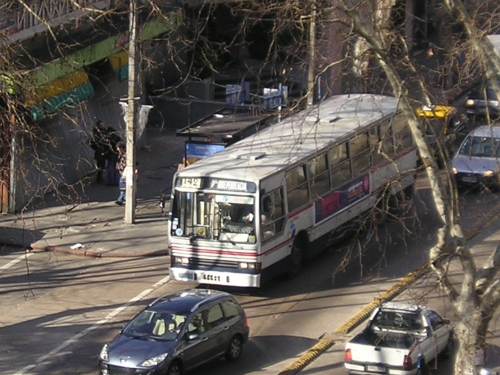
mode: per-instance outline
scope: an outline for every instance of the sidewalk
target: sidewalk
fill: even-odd
[[[72,196],[71,202],[67,203],[49,194],[40,204],[42,208],[20,214],[8,214],[0,216],[0,256],[10,247],[29,249],[31,251],[53,251],[88,257],[134,257],[167,255],[167,240],[166,219],[159,206],[159,198],[162,190],[171,186],[173,175],[184,153],[184,140],[177,137],[173,131],[161,131],[153,128],[148,130],[149,150],[137,150],[136,159],[139,163],[140,171],[136,197],[137,201],[135,224],[124,224],[125,206],[117,206],[114,202],[118,194],[118,187],[95,183],[93,178],[89,177],[82,182],[78,189],[78,196]]]

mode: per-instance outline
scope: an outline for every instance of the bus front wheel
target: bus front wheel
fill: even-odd
[[[296,238],[292,246],[291,252],[289,256],[288,267],[287,274],[289,278],[293,278],[299,274],[302,268],[303,259],[304,251],[304,247],[303,243],[300,238]]]

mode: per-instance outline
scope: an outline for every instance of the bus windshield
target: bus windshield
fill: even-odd
[[[172,206],[172,222],[171,235],[175,237],[186,237],[234,243],[256,243],[255,226],[255,197],[201,192],[187,192],[175,191]]]

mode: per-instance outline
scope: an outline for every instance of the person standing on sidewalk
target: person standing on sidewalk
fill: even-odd
[[[116,168],[120,175],[119,184],[119,195],[115,203],[115,204],[119,205],[123,205],[125,201],[126,195],[126,169],[127,163],[126,146],[124,142],[118,142],[117,146],[118,156],[118,160],[116,164]]]
[[[91,137],[90,142],[90,146],[94,151],[94,156],[97,173],[96,180],[98,183],[102,181],[103,175],[106,165],[106,159],[105,154],[108,146],[107,133],[104,122],[100,120],[98,120],[95,127],[93,128]]]
[[[117,134],[116,130],[112,127],[107,127],[107,135],[108,145],[106,153],[106,185],[113,186],[118,186],[119,184],[120,174],[116,167],[119,155],[117,148],[118,143],[122,141],[121,137]]]

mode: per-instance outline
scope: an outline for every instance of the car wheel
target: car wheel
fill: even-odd
[[[292,246],[291,253],[289,256],[289,260],[287,274],[289,278],[293,278],[300,273],[302,267],[303,257],[303,246],[302,242],[300,238],[296,238]]]
[[[171,363],[166,373],[166,375],[182,375],[182,367],[181,363],[177,360]]]
[[[232,362],[237,360],[241,357],[243,348],[243,344],[242,340],[240,336],[236,335],[231,340],[225,355],[227,361]]]

